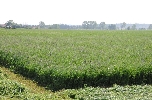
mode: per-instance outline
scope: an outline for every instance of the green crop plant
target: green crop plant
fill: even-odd
[[[126,84],[135,84],[152,83],[151,77],[152,77],[151,71],[152,67],[152,31],[110,31],[88,30],[24,30],[26,29],[8,30],[0,29],[0,63],[5,66],[10,68],[16,72],[17,72],[36,81],[42,85],[47,86],[53,90],[56,90],[64,88],[77,88],[85,86],[83,85],[92,86],[109,86],[115,84],[125,85]]]

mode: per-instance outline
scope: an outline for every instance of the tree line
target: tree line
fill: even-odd
[[[1,23],[0,27],[6,28],[9,29],[23,28],[30,29],[91,29],[106,30],[138,30],[136,29],[140,30],[139,29],[141,30],[152,29],[152,24],[148,24],[150,25],[145,27],[139,24],[128,24],[124,22],[123,23],[115,24],[107,24],[104,22],[100,22],[98,25],[96,21],[84,21],[83,20],[82,25],[75,25],[59,24],[47,25],[42,21],[40,21],[38,25],[28,25],[18,24],[13,21],[14,20],[11,20],[7,21],[3,26]],[[140,25],[142,27],[137,27]]]

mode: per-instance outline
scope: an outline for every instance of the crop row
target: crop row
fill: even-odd
[[[27,77],[29,77],[35,80],[39,83],[43,85],[47,86],[54,90],[65,88],[74,88],[83,87],[84,85],[93,86],[108,86],[116,83],[119,84],[135,84],[152,83],[151,76],[152,78],[152,36],[151,31],[106,31],[68,30],[26,30],[22,29],[18,30],[6,30],[0,29],[0,63],[5,66],[10,68],[19,73]]]

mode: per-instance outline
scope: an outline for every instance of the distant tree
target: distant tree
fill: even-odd
[[[137,30],[147,30],[144,28],[140,28]]]
[[[111,30],[116,30],[116,25],[114,24],[112,24],[108,26],[108,29]]]
[[[30,25],[24,25],[23,27],[26,29],[32,29],[32,26]]]
[[[125,29],[126,25],[126,23],[124,21],[121,25],[121,30],[124,29]]]
[[[150,24],[148,28],[148,29],[152,30],[152,24]]]
[[[97,26],[97,22],[95,21],[85,21],[82,23],[82,27],[85,29],[95,29]]]
[[[94,20],[92,26],[93,24],[93,29],[96,29],[97,27],[97,22],[95,21]]]
[[[60,29],[69,29],[71,27],[68,25],[64,24],[60,24]]]
[[[45,23],[42,21],[40,21],[39,24],[39,28],[45,28]]]
[[[10,20],[5,23],[6,28],[11,29],[15,29],[17,24],[12,21],[14,20]]]
[[[60,29],[60,25],[58,24],[53,24],[51,28],[52,29]]]
[[[136,24],[133,24],[132,28],[130,29],[135,30],[136,30]]]
[[[84,29],[88,29],[88,22],[87,21],[83,21],[82,26]]]
[[[127,30],[130,30],[130,26],[129,27],[128,25]]]
[[[106,26],[105,22],[101,22],[100,25],[99,23],[100,29],[104,30],[105,28],[105,24]]]
[[[95,29],[97,25],[96,21],[88,21],[89,29]]]

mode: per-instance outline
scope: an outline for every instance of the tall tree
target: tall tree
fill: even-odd
[[[13,22],[13,20],[10,20],[5,23],[6,28],[10,28],[8,29],[12,28],[15,29],[16,27],[16,23]]]
[[[95,29],[97,25],[96,21],[88,21],[89,25],[89,29]]]
[[[126,25],[126,23],[124,21],[121,25],[121,30],[124,29],[125,29]]]
[[[130,26],[129,27],[128,25],[127,30],[130,30]]]
[[[45,23],[42,21],[39,22],[39,27],[41,28],[45,28]]]
[[[88,21],[83,21],[82,26],[84,29],[88,29]]]
[[[105,24],[106,26],[105,22],[101,22],[100,25],[99,23],[100,29],[104,30],[105,28]]]
[[[95,21],[85,21],[82,23],[82,27],[85,29],[95,29],[97,26],[97,22]]]

